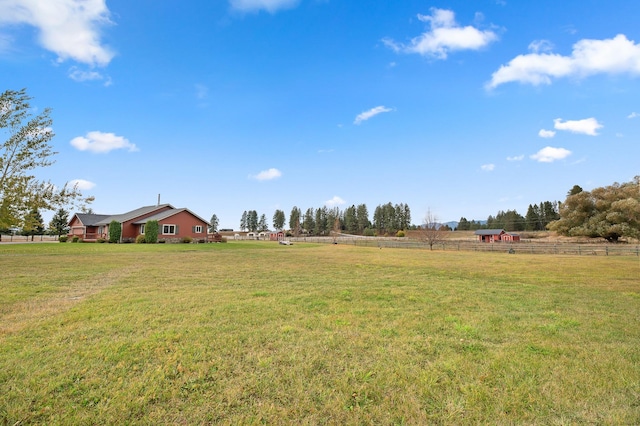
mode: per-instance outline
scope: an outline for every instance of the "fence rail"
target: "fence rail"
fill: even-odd
[[[443,251],[474,251],[491,252],[539,254],[574,255],[629,256],[640,256],[640,245],[635,244],[587,244],[543,242],[516,242],[510,243],[506,242],[484,243],[475,241],[451,240],[433,244],[432,249]],[[333,243],[367,247],[422,249],[430,250],[429,244],[422,241],[396,238],[354,237],[348,236],[341,236],[336,238],[330,237],[305,237],[289,238],[293,242],[308,242],[333,244]]]

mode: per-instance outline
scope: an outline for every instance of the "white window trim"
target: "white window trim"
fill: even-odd
[[[176,225],[172,224],[163,224],[162,227],[162,235],[176,235]],[[165,227],[173,227],[173,232],[165,232]]]
[[[141,224],[140,227],[140,234],[143,235],[145,234],[145,224]]]
[[[203,227],[200,225],[196,225],[194,226],[195,228],[195,232],[193,233],[202,233],[203,231]]]

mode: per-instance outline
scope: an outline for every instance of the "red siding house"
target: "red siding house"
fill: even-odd
[[[77,236],[86,241],[95,241],[100,238],[109,239],[109,224],[114,220],[120,223],[122,231],[121,242],[133,242],[138,235],[143,235],[147,221],[157,220],[159,224],[158,240],[171,241],[179,241],[186,236],[196,240],[207,240],[207,228],[209,223],[186,208],[175,208],[169,204],[163,204],[154,206],[145,206],[120,215],[105,215],[76,213],[69,222],[69,237]]]
[[[519,242],[521,237],[517,234],[508,233],[501,229],[483,229],[477,230],[474,234],[478,236],[478,241],[483,242]]]

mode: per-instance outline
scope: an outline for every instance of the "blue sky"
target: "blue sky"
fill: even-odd
[[[254,210],[270,219],[277,208],[289,215],[291,208],[345,207],[366,203],[371,216],[377,205],[403,203],[410,205],[413,222],[419,225],[428,209],[440,220],[485,219],[501,210],[515,209],[524,215],[529,204],[563,199],[575,183],[587,189],[630,180],[640,172],[640,2],[633,0],[540,0],[533,2],[511,0],[387,1],[290,0],[135,0],[0,0],[0,90],[27,88],[36,111],[51,106],[57,163],[39,172],[40,177],[55,183],[78,182],[86,195],[94,195],[93,211],[112,215],[161,201],[189,209],[208,220],[215,212],[223,228],[238,228],[242,211]]]

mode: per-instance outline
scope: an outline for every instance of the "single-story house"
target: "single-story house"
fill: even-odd
[[[474,232],[474,234],[478,236],[478,241],[483,242],[499,242],[503,241],[508,242],[520,242],[520,237],[518,234],[508,233],[502,229],[481,229]]]
[[[86,241],[92,241],[109,238],[109,225],[113,220],[121,223],[121,242],[133,242],[138,235],[144,235],[146,223],[151,220],[157,220],[159,224],[158,240],[171,241],[178,241],[185,237],[190,237],[195,240],[207,240],[207,228],[209,223],[186,208],[175,208],[169,204],[159,204],[154,206],[145,206],[126,213],[115,215],[90,214],[78,213],[74,214],[69,223],[69,237],[77,236]]]

